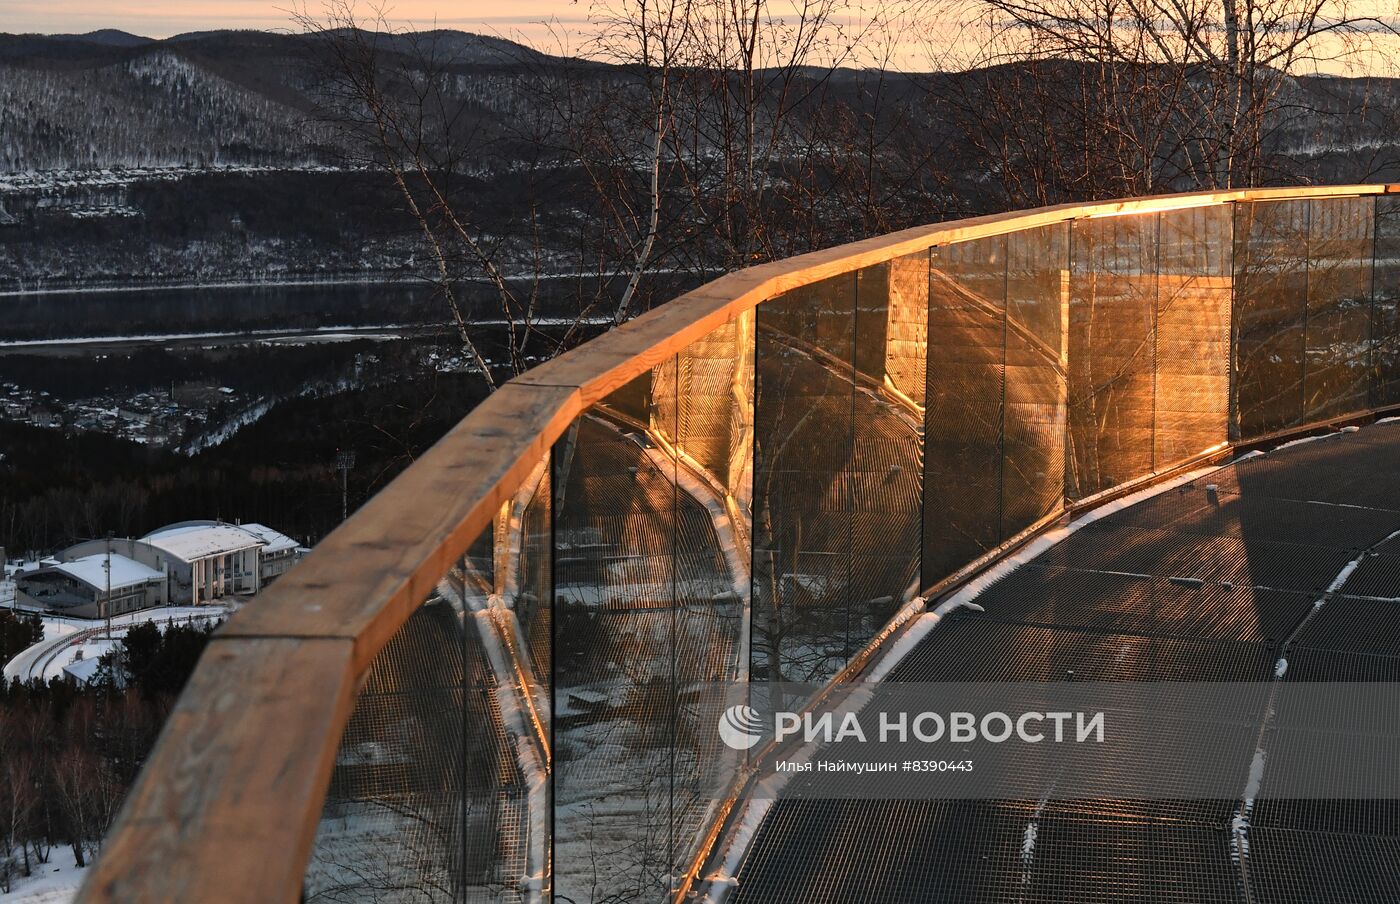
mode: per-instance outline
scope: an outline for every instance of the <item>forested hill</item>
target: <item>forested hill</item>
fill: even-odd
[[[283,34],[255,31],[209,31],[154,40],[112,29],[81,35],[0,35],[0,173],[146,167],[310,167],[344,163],[336,132],[317,119],[327,72],[316,64],[328,34]],[[636,70],[550,56],[505,39],[450,30],[374,36],[376,51],[391,65],[431,60],[441,75],[445,96],[463,107],[463,127],[490,133],[525,118],[547,116],[547,99],[522,88],[523,82],[569,67],[571,83],[607,92],[636,79]],[[1287,121],[1274,123],[1275,151],[1296,157],[1328,160],[1318,178],[1360,178],[1376,167],[1378,141],[1373,129],[1400,99],[1396,81],[1386,79],[1301,78],[1291,81]],[[882,73],[880,102],[919,97],[913,128],[935,141],[957,138],[947,104],[1026,79],[1026,71],[1014,66],[956,74]],[[859,109],[864,73],[848,70],[834,74],[834,95]],[[1074,65],[1066,64],[1032,77],[1063,78],[1067,87],[1078,83]],[[956,146],[943,163],[953,169],[978,165],[976,158],[961,159]]]
[[[388,180],[365,165],[366,146],[324,115],[332,84],[328,35],[216,30],[157,40],[110,30],[82,35],[0,35],[0,292],[73,287],[296,280],[406,274],[423,264],[414,229]],[[685,100],[690,132],[668,152],[685,157],[668,166],[662,243],[673,255],[657,268],[708,273],[723,257],[698,239],[724,227],[782,235],[769,252],[780,256],[920,223],[1050,202],[1201,188],[1201,155],[1189,148],[1198,110],[1179,110],[1167,117],[1130,91],[1109,99],[1137,120],[1125,123],[1097,92],[1116,80],[1086,64],[1050,60],[952,74],[800,69],[798,89],[787,93],[781,78],[757,100],[760,121],[786,116],[781,139],[751,156],[735,145],[734,116],[718,108],[742,93],[707,71]],[[435,91],[461,149],[453,163],[454,185],[468,201],[475,225],[505,269],[526,274],[614,271],[609,261],[628,258],[631,238],[610,236],[620,209],[641,210],[653,121],[639,69],[547,55],[499,38],[442,30],[369,37],[383,66]],[[1391,79],[1290,78],[1263,135],[1263,184],[1400,181],[1400,84]],[[712,187],[745,158],[765,161],[762,203],[735,214],[732,190]],[[1120,174],[1147,170],[1162,174],[1121,184]],[[739,221],[771,215],[784,222],[745,226]]]
[[[316,36],[275,34],[252,31],[222,31],[183,35],[158,41],[111,30],[76,36],[0,35],[0,172],[114,167],[167,167],[230,165],[299,166],[335,163],[339,158],[332,132],[315,122],[317,72],[307,61],[314,59]],[[499,71],[540,59],[539,53],[504,40],[458,32],[439,32],[417,37],[456,70]],[[406,38],[384,39],[385,53],[410,52]],[[489,97],[482,96],[482,108],[489,111]]]

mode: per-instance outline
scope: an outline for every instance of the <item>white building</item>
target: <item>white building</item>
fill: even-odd
[[[238,525],[241,529],[254,535],[263,542],[259,555],[260,569],[259,583],[264,586],[290,569],[306,552],[294,539],[267,526],[257,523],[246,523]]]
[[[260,551],[265,544],[260,537],[238,526],[216,522],[188,522],[162,528],[143,537],[141,542],[165,554],[173,592],[177,601],[194,605],[230,595],[253,595],[260,589]]]
[[[73,557],[18,575],[18,599],[25,606],[54,610],[81,617],[100,618],[162,605],[166,602],[167,583],[165,574],[127,556],[104,552]]]
[[[44,563],[49,572],[70,565],[113,552],[113,561],[128,561],[143,568],[147,582],[158,581],[161,591],[159,600],[144,605],[196,605],[232,596],[251,596],[289,569],[306,551],[292,538],[262,524],[237,525],[216,521],[189,521],[165,526],[138,539],[124,538],[87,541],[70,547]],[[37,599],[23,602],[48,608],[51,603]],[[156,595],[146,590],[146,599],[154,600]],[[50,582],[59,582],[59,578],[44,578]],[[132,610],[114,608],[113,612]],[[25,592],[21,579],[21,596]]]

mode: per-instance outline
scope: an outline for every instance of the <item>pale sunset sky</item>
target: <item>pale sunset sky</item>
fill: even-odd
[[[0,32],[81,33],[104,28],[114,28],[158,39],[185,32],[216,29],[296,30],[290,9],[301,4],[314,14],[322,10],[322,0],[0,0]],[[437,27],[495,35],[530,44],[548,52],[577,54],[587,43],[590,0],[385,0],[388,21],[395,27],[422,29]],[[951,15],[960,0],[934,0],[924,5],[917,26],[919,46],[898,41],[889,62],[897,68],[941,68],[933,58],[952,62],[961,48],[978,44]],[[1396,74],[1400,40],[1384,39],[1378,53],[1374,49],[1364,62],[1354,55],[1345,63],[1327,47],[1318,48],[1317,70],[1355,75],[1367,70],[1379,74]],[[1350,13],[1378,15],[1393,25],[1400,21],[1400,0],[1348,0]],[[363,16],[371,10],[375,0],[359,0],[356,11]],[[939,10],[946,10],[951,18],[934,25]],[[879,9],[881,0],[863,0]]]
[[[102,28],[114,28],[159,39],[184,32],[226,28],[285,30],[292,28],[290,11],[296,0],[0,0],[0,32],[82,33]],[[388,3],[392,24],[422,28],[438,27],[535,39],[545,32],[539,23],[552,18],[567,28],[578,28],[586,17],[588,5],[560,0],[399,0]],[[311,12],[320,10],[319,0],[309,0]]]

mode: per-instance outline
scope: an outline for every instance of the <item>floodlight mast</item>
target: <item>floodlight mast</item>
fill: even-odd
[[[106,622],[106,637],[110,641],[112,637],[111,610],[111,570],[112,542],[113,534],[109,531],[106,536],[106,553],[104,561],[104,568],[106,579],[106,592],[103,606]]]
[[[342,522],[348,518],[348,472],[355,467],[356,452],[352,449],[346,450],[337,449],[335,466],[340,471],[342,487]]]

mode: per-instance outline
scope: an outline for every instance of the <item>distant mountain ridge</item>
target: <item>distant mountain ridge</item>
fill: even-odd
[[[309,121],[317,105],[317,81],[307,66],[318,35],[226,30],[182,34],[159,40],[110,29],[81,34],[37,35],[0,34],[0,172],[128,167],[229,165],[286,166],[324,165],[338,157],[331,132]],[[501,38],[447,30],[376,36],[385,54],[431,53],[438,63],[462,76],[483,68],[498,72],[549,59],[545,54]],[[483,98],[482,112],[490,117],[490,98]]]
[[[344,127],[319,118],[328,75],[313,64],[320,35],[223,30],[151,39],[113,29],[78,35],[0,35],[0,288],[304,279],[405,272],[416,265],[415,233],[387,179],[362,167],[363,152],[347,147]],[[566,113],[586,110],[601,133],[636,134],[635,106],[618,101],[632,90],[645,102],[640,70],[580,59],[553,57],[501,38],[438,30],[373,37],[387,66],[412,65],[422,50],[436,59],[432,72],[458,135],[470,136],[471,152],[458,161],[460,187],[478,203],[482,229],[500,240],[504,255],[532,261],[542,246],[546,257],[569,262],[594,225],[580,200],[593,198],[584,173],[564,151],[534,143],[531,130],[564,135]],[[893,217],[925,221],[1016,206],[995,173],[1006,164],[959,130],[981,110],[977,102],[1037,78],[1073,87],[1096,78],[1083,64],[1062,60],[1028,74],[1026,63],[958,73],[810,72],[810,79],[828,79],[819,101],[795,110],[794,117],[836,114],[810,123],[816,151],[834,171],[845,165],[842,144],[822,131],[835,120],[881,119],[881,144],[891,148],[893,194],[881,198]],[[1400,180],[1400,81],[1306,77],[1287,82],[1287,108],[1268,126],[1273,181],[1290,184]],[[548,181],[543,238],[519,232],[537,213],[520,181],[526,172]],[[1008,169],[1036,173],[1038,144]],[[850,197],[815,191],[821,203],[839,209]],[[881,96],[872,100],[871,78],[879,79]]]
[[[267,166],[293,168],[333,165],[343,157],[334,131],[314,121],[322,79],[309,66],[318,42],[339,33],[284,33],[250,30],[213,30],[153,39],[110,28],[82,34],[0,34],[0,173],[134,167]],[[569,67],[600,92],[613,91],[637,74],[630,69],[577,59],[555,57],[504,38],[446,29],[372,36],[385,58],[410,61],[426,53],[449,78],[446,84],[482,134],[507,132],[540,101],[526,89],[525,78],[548,65]],[[1386,79],[1299,78],[1291,84],[1302,112],[1277,125],[1275,141],[1308,159],[1326,157],[1316,176],[1327,181],[1372,175],[1375,165],[1334,165],[1330,158],[1364,156],[1367,137],[1346,134],[1357,114],[1370,117],[1376,101],[1400,104],[1400,86]],[[936,103],[942,84],[966,80],[1015,78],[1015,64],[977,72],[936,74],[888,73],[885,86],[896,93],[923,94],[930,99],[915,127],[956,141]],[[859,104],[849,85],[861,76],[849,69],[831,79],[838,93]]]
[[[102,29],[82,34],[26,35],[27,37],[50,38],[59,40],[79,42],[121,47],[133,47],[151,43],[157,40],[148,37],[137,35],[117,29]]]

